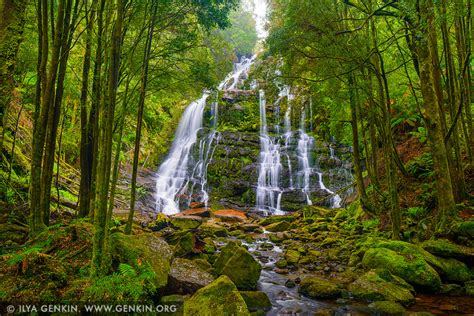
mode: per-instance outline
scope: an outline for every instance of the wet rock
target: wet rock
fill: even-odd
[[[203,235],[210,237],[227,237],[229,233],[227,229],[221,226],[214,223],[203,223],[199,228]]]
[[[270,301],[266,293],[259,291],[239,291],[242,296],[246,304],[248,309],[250,312],[261,311],[266,311],[270,310],[272,306]]]
[[[385,248],[371,248],[365,252],[362,262],[366,268],[380,268],[388,270],[393,274],[400,277],[409,283],[413,285],[419,286],[436,292],[441,287],[441,281],[437,272],[422,258],[413,254],[402,255],[392,250]]]
[[[234,242],[229,242],[222,250],[214,265],[215,271],[217,275],[225,275],[229,277],[240,290],[251,290],[255,289],[259,278],[262,267],[260,265],[246,249]]]
[[[289,222],[285,221],[281,221],[279,222],[273,223],[266,226],[265,227],[266,230],[270,232],[281,232],[285,231],[289,228],[290,224]]]
[[[448,240],[444,239],[439,239],[435,240],[429,240],[424,242],[419,245],[427,251],[433,254],[445,257],[464,258],[470,258],[474,257],[474,248],[459,245],[455,244]]]
[[[247,217],[245,213],[241,211],[229,209],[224,209],[226,210],[219,210],[214,212],[214,216],[217,218],[221,219],[222,221],[235,222],[242,222],[247,220]]]
[[[191,206],[190,205],[191,209],[186,210],[180,213],[179,214],[187,216],[193,216],[206,217],[210,217],[210,210],[211,209],[207,208],[202,207],[205,205],[203,205],[199,208],[194,208]],[[192,204],[196,202],[191,203]]]
[[[181,215],[181,213],[170,218],[170,221],[173,226],[183,230],[196,228],[201,225],[202,221],[202,218],[198,216],[190,215]]]
[[[403,307],[403,306],[395,302],[389,301],[376,301],[378,302],[371,303],[369,306],[370,309],[376,313],[378,313],[384,315],[399,315],[401,316],[406,314],[406,310]]]
[[[260,229],[260,226],[257,224],[246,224],[242,226],[243,230],[246,232],[254,232],[259,229]]]
[[[175,258],[172,263],[171,268],[168,279],[167,292],[175,294],[191,294],[195,292],[199,289],[211,283],[214,279],[211,274],[203,270],[193,261],[185,259],[179,258]]]
[[[299,291],[302,294],[312,298],[319,298],[323,299],[328,298],[337,298],[340,294],[340,289],[335,284],[323,279],[316,277],[306,277],[301,280]]]
[[[194,201],[196,202],[191,202],[190,204],[190,208],[193,209],[201,209],[205,207],[205,203],[203,202],[198,202]]]
[[[234,315],[245,316],[250,314],[243,298],[232,281],[228,277],[223,275],[205,287],[200,289],[189,299],[184,304],[184,315]]]
[[[289,273],[289,270],[285,268],[286,269],[282,268],[275,268],[274,271],[276,273],[285,275]]]
[[[367,272],[352,283],[348,287],[349,290],[355,298],[374,301],[379,300],[388,300],[398,302],[404,305],[408,305],[414,302],[415,300],[414,296],[412,295],[413,287],[399,277],[393,275],[388,271],[379,269],[377,270],[372,270]]]

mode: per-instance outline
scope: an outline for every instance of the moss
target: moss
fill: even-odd
[[[434,291],[436,291],[440,288],[441,282],[440,278],[436,271],[422,258],[413,254],[399,254],[392,250],[385,248],[372,248],[365,252],[362,262],[366,268],[381,268],[386,269],[395,275],[403,279],[409,283],[418,286]]]
[[[266,226],[265,227],[266,230],[272,232],[281,232],[285,231],[289,228],[290,224],[289,222],[285,221],[279,221],[281,222],[276,222],[268,225]]]
[[[341,292],[339,288],[334,284],[326,280],[316,277],[306,277],[301,280],[299,291],[302,294],[312,298],[322,298],[320,299],[335,298],[340,296]]]
[[[198,290],[191,298],[184,303],[184,315],[208,316],[219,315],[232,315],[239,316],[250,315],[245,302],[235,285],[227,276],[221,276],[207,286]]]
[[[349,285],[348,289],[355,298],[374,301],[379,300],[388,300],[398,302],[407,305],[413,303],[415,299],[411,292],[413,291],[413,287],[400,278],[391,274],[388,270],[372,270],[367,272]]]
[[[384,315],[399,315],[401,316],[406,314],[406,312],[404,308],[399,304],[395,302],[389,301],[376,301],[378,302],[371,303],[369,306],[370,309],[379,314]]]
[[[247,250],[241,247],[236,248],[233,252],[229,259],[225,262],[221,269],[216,268],[216,272],[220,275],[225,275],[229,277],[235,284],[239,289],[244,290],[252,290],[256,288],[259,277],[260,277],[261,267],[260,265]]]
[[[286,268],[288,266],[288,262],[286,260],[282,259],[280,260],[279,260],[275,263],[276,267],[281,268]]]
[[[448,240],[444,239],[439,239],[435,240],[428,240],[420,244],[421,247],[427,251],[433,254],[438,255],[445,257],[465,258],[470,257],[474,257],[474,248],[458,245],[453,243]]]
[[[170,262],[172,258],[172,250],[165,241],[151,234],[133,235],[126,235],[122,233],[115,233],[110,236],[111,241],[112,257],[115,262],[130,264],[133,267],[140,267],[145,262],[149,263],[155,274],[154,283],[157,289],[165,288],[170,270]]]
[[[296,250],[288,249],[285,253],[285,258],[289,265],[296,265],[300,259],[300,253]]]
[[[464,263],[452,258],[439,258],[443,265],[443,276],[447,281],[458,282],[463,283],[472,280],[474,277],[474,273]]]
[[[456,225],[455,229],[456,233],[467,237],[474,238],[474,221],[464,221],[466,222],[462,222]]]
[[[270,301],[266,293],[259,291],[241,291],[240,293],[242,296],[250,312],[259,311],[266,311],[270,310],[272,306]]]
[[[192,229],[196,228],[201,225],[201,221],[191,217],[192,216],[175,216],[177,217],[172,217],[170,220],[171,224],[175,227],[183,230]]]

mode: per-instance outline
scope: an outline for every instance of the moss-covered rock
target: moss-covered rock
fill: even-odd
[[[276,222],[265,226],[265,230],[269,231],[270,232],[281,232],[285,231],[289,228],[290,224],[289,222],[285,221],[279,221],[281,222]]]
[[[168,281],[168,275],[170,270],[173,253],[169,245],[162,239],[152,234],[130,235],[126,235],[122,233],[115,233],[110,236],[112,248],[112,259],[120,263],[126,263],[135,267],[143,264],[143,262],[148,262],[155,273],[155,278],[154,282],[157,289],[161,289],[165,287]]]
[[[470,220],[472,221],[468,221],[462,222],[456,225],[454,230],[455,230],[456,233],[467,237],[474,238],[474,221]]]
[[[422,258],[413,254],[400,254],[392,250],[385,248],[371,248],[365,252],[362,262],[366,268],[380,268],[388,270],[393,274],[400,277],[411,284],[431,290],[436,291],[440,288],[441,282],[440,278],[437,272]]]
[[[312,298],[319,298],[323,299],[328,298],[335,298],[340,296],[341,292],[337,285],[326,280],[316,277],[306,277],[301,280],[299,291],[302,294]]]
[[[184,315],[189,316],[199,316],[230,315],[242,316],[250,315],[245,302],[235,285],[227,276],[222,276],[217,279],[205,287],[200,289],[189,299],[184,304]]]
[[[284,257],[288,264],[292,265],[296,265],[300,259],[300,252],[299,252],[296,250],[292,249],[288,249],[285,253]]]
[[[474,297],[474,281],[468,281],[470,282],[466,282],[464,287],[464,291],[466,294],[467,295],[471,297]]]
[[[225,275],[229,277],[240,290],[254,290],[256,287],[262,267],[260,265],[246,249],[234,242],[229,242],[221,251],[221,253],[214,263],[215,273],[218,275]]]
[[[202,218],[198,216],[186,215],[182,215],[178,214],[178,215],[171,217],[170,220],[171,223],[174,227],[185,230],[186,229],[192,229],[196,228],[200,226],[202,222]]]
[[[188,254],[194,251],[196,239],[193,233],[189,232],[185,232],[184,234],[180,234],[176,237],[176,241],[173,248],[175,255],[180,257]]]
[[[413,287],[407,283],[401,278],[391,274],[388,270],[377,269],[379,270],[371,270],[367,272],[352,283],[348,287],[349,290],[355,298],[374,301],[381,300],[386,300],[398,302],[404,305],[408,305],[414,302],[415,298],[412,294]]]
[[[398,315],[402,316],[406,314],[406,310],[399,304],[395,302],[389,301],[379,301],[372,303],[369,305],[369,309],[370,309],[376,313],[382,315]]]
[[[241,291],[240,293],[245,301],[249,311],[251,312],[260,311],[266,311],[270,310],[272,306],[270,301],[266,293],[259,291]]]
[[[421,247],[432,254],[441,256],[445,257],[464,258],[474,257],[474,248],[458,245],[448,240],[444,239],[438,239],[436,240],[428,240],[420,244]]]
[[[199,289],[211,283],[214,279],[210,273],[203,270],[193,261],[185,259],[179,258],[175,258],[172,263],[171,268],[168,279],[167,292],[175,294],[190,294],[195,292]]]
[[[448,281],[463,283],[472,280],[474,277],[474,273],[468,268],[466,264],[462,262],[452,258],[438,258],[442,264],[442,274],[443,272],[442,278]]]

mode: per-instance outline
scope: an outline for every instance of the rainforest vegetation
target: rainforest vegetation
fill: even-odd
[[[413,315],[474,314],[474,170],[472,8],[471,0],[110,0],[0,0],[0,313],[42,311],[40,306],[76,306],[75,314],[92,304],[110,304],[115,312],[144,312],[177,315]]]

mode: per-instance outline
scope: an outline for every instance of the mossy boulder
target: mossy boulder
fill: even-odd
[[[172,263],[169,275],[167,288],[166,289],[168,293],[179,294],[190,294],[195,292],[199,289],[211,283],[215,278],[208,272],[203,270],[193,261],[181,258],[175,258]]]
[[[378,301],[370,304],[368,308],[378,315],[394,315],[398,316],[398,315],[402,316],[406,314],[406,309],[405,311],[404,307],[397,303],[392,301]]]
[[[401,254],[386,248],[370,248],[365,254],[361,263],[367,268],[375,269],[380,268],[387,270],[411,284],[417,286],[433,291],[437,291],[441,285],[441,280],[437,272],[422,258],[413,254]]]
[[[178,214],[178,215],[171,217],[170,220],[171,223],[174,227],[185,230],[188,229],[192,229],[196,228],[200,226],[202,222],[202,218],[198,216],[186,215],[182,215]]]
[[[285,253],[284,257],[288,264],[292,265],[296,265],[300,259],[300,252],[299,252],[296,250],[292,249],[288,249]]]
[[[165,287],[168,281],[168,275],[170,271],[173,254],[172,250],[168,244],[162,239],[152,234],[131,235],[127,235],[118,232],[110,235],[112,250],[112,259],[117,262],[121,263],[125,263],[135,267],[141,265],[145,262],[149,263],[152,269],[155,273],[155,278],[154,282],[157,289],[161,289]]]
[[[474,258],[474,248],[464,246],[455,244],[448,240],[444,239],[438,239],[436,240],[428,240],[420,244],[421,247],[432,254],[441,256],[445,257],[462,258]]]
[[[235,285],[227,276],[223,275],[205,287],[200,289],[189,299],[184,304],[184,315],[189,316],[193,315],[200,316],[229,315],[243,316],[250,315],[246,304],[242,296]]]
[[[470,281],[465,283],[464,290],[467,296],[474,297],[474,281]]]
[[[227,275],[240,290],[253,290],[256,288],[258,280],[259,279],[262,267],[260,265],[246,249],[234,242],[229,242],[221,251],[219,256],[214,263],[215,273],[218,275]]]
[[[411,291],[414,291],[413,287],[399,277],[392,274],[388,270],[379,269],[377,270],[370,270],[348,286],[348,289],[355,298],[374,301],[381,300],[386,300],[398,302],[404,305],[408,305],[416,301]]]
[[[454,282],[458,282],[463,283],[472,280],[474,277],[474,273],[468,268],[466,264],[462,262],[452,258],[438,258],[442,264],[443,279]]]
[[[260,225],[265,226],[267,226],[271,224],[283,221],[288,222],[292,222],[298,218],[298,214],[295,214],[291,215],[281,215],[269,216],[265,218],[260,221]]]
[[[191,232],[187,232],[178,236],[177,236],[173,249],[175,253],[175,255],[180,257],[188,254],[194,251],[196,239],[193,233]]]
[[[265,226],[265,230],[269,231],[270,232],[282,232],[288,230],[288,229],[290,226],[291,225],[290,222],[284,221],[279,221],[281,222],[276,222]]]
[[[245,301],[249,311],[251,312],[260,311],[267,311],[271,309],[272,307],[271,303],[266,293],[259,291],[241,291],[240,293]]]
[[[318,298],[323,299],[336,298],[340,296],[341,292],[337,285],[329,281],[322,279],[318,277],[306,277],[301,280],[299,291],[298,292],[311,298]]]

